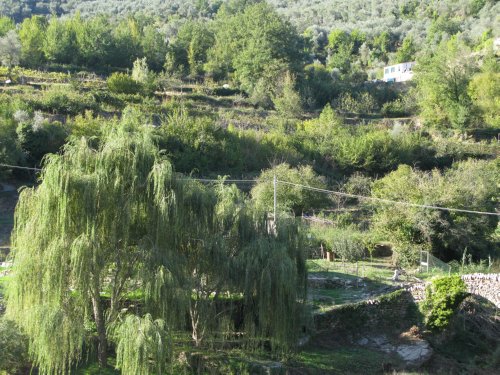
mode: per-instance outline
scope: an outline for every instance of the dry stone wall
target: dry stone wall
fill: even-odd
[[[363,331],[367,329],[381,329],[398,327],[407,328],[416,323],[416,308],[411,294],[403,290],[399,290],[394,292],[384,295],[372,300],[338,306],[328,311],[320,313],[314,315],[314,325],[317,332],[328,331],[334,329],[339,329],[353,332],[358,331]]]
[[[496,307],[500,308],[500,274],[485,274],[477,273],[475,274],[470,274],[461,276],[462,280],[465,282],[468,292],[475,295],[478,295],[492,302]],[[416,302],[425,299],[425,288],[430,283],[422,283],[414,284],[406,288],[412,295]]]
[[[462,278],[466,284],[468,292],[472,294],[478,295],[489,300],[491,302],[498,308],[500,308],[500,274],[477,274],[463,275]]]

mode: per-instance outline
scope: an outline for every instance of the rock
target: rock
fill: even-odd
[[[388,343],[388,341],[386,337],[384,336],[374,336],[376,337],[372,337],[371,339],[374,345],[379,346],[379,347],[384,345]]]
[[[387,353],[391,353],[391,352],[395,351],[395,347],[392,345],[388,343],[379,347],[379,349]]]
[[[357,341],[357,345],[358,344],[363,346],[368,345],[369,341],[366,337],[364,337]]]
[[[282,363],[278,362],[266,362],[264,363],[251,363],[250,366],[250,372],[251,374],[266,375],[279,375],[287,373]]]
[[[433,351],[429,344],[424,340],[419,340],[412,344],[407,344],[398,346],[396,350],[397,354],[410,366],[419,367],[428,360],[429,360],[433,353]]]

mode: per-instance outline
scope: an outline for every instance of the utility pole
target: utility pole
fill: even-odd
[[[276,228],[277,218],[277,178],[275,174],[273,179],[274,193],[274,204],[273,209],[274,207],[274,225]]]

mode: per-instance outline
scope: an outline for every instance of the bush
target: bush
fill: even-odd
[[[67,137],[66,129],[58,122],[49,122],[42,117],[39,113],[35,113],[34,118],[19,124],[16,130],[19,144],[22,150],[27,156],[30,161],[39,164],[44,156],[49,153],[55,153],[59,151],[65,142]]]
[[[418,248],[430,250],[433,254],[444,261],[459,259],[465,246],[475,259],[497,254],[497,245],[494,234],[498,224],[498,217],[482,215],[473,215],[457,212],[449,212],[394,205],[379,205],[372,221],[374,230],[378,232],[393,244],[399,252],[404,252],[407,259],[411,260],[411,253],[417,252],[413,258],[418,257]],[[497,161],[482,161],[471,160],[457,163],[451,168],[442,173],[438,171],[423,172],[402,164],[397,170],[376,181],[371,191],[374,197],[416,204],[423,204],[455,208],[464,208],[479,211],[494,212],[496,207],[498,172]]]
[[[381,112],[382,115],[386,117],[400,117],[407,116],[408,112],[406,108],[405,109],[405,104],[401,99],[397,99],[397,100],[385,103],[382,107]]]
[[[257,206],[261,207],[265,210],[269,211],[273,211],[273,198],[274,194],[273,181],[273,176],[276,175],[277,179],[283,181],[297,184],[301,184],[318,188],[325,188],[326,185],[323,177],[317,175],[310,166],[302,166],[297,168],[293,168],[285,162],[271,169],[263,171],[259,177],[258,182],[252,190],[251,195]],[[281,183],[278,183],[277,190],[277,201],[279,211],[293,211],[296,215],[305,210],[321,207],[326,203],[326,195],[313,191],[307,190],[297,186],[293,186]]]
[[[71,115],[82,113],[86,110],[91,110],[95,111],[99,110],[99,106],[96,101],[93,95],[88,93],[81,93],[68,86],[58,85],[54,85],[44,92],[41,99],[34,99],[30,100],[30,104],[33,109],[53,113]]]
[[[5,371],[10,374],[14,374],[19,372],[24,369],[28,369],[30,365],[28,361],[28,354],[27,341],[26,337],[22,335],[16,326],[13,322],[4,318],[0,318],[0,372]]]
[[[4,119],[0,117],[0,161],[3,163],[13,165],[19,165],[22,158],[22,153],[18,144],[14,121]],[[0,177],[4,177],[8,172],[5,168],[0,168]]]
[[[343,261],[355,262],[362,259],[365,255],[366,251],[364,245],[357,239],[353,237],[349,236],[338,238],[333,241],[332,249],[334,253],[338,255]]]
[[[336,107],[338,111],[346,113],[365,114],[370,114],[375,113],[378,109],[378,105],[376,101],[370,93],[365,92],[357,96],[353,96],[349,93],[341,95],[336,101]]]
[[[466,295],[466,287],[464,281],[457,275],[434,279],[432,283],[426,290],[426,298],[423,307],[427,314],[426,319],[426,324],[430,329],[437,330],[442,330],[448,326],[455,310]]]
[[[135,94],[140,92],[142,88],[141,84],[135,81],[132,77],[125,73],[115,72],[107,79],[107,84],[110,91],[114,93],[125,94]]]

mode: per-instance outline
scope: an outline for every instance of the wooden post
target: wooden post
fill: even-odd
[[[274,212],[274,224],[276,228],[277,218],[277,178],[275,174],[273,179],[274,193],[274,202],[273,206]]]

